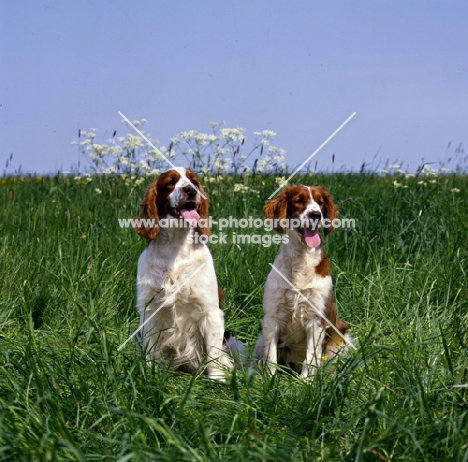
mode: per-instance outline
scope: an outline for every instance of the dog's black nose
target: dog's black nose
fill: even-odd
[[[186,193],[189,198],[193,198],[196,194],[197,193],[195,189],[191,186],[186,186],[182,188],[185,194]]]
[[[321,218],[321,212],[317,211],[313,211],[308,213],[308,218],[314,220],[320,220]]]

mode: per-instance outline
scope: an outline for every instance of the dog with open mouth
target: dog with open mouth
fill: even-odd
[[[288,239],[281,247],[265,285],[263,303],[262,333],[256,344],[255,356],[263,362],[271,373],[275,374],[277,364],[287,365],[306,379],[312,377],[324,357],[332,358],[343,346],[351,342],[348,324],[337,317],[335,304],[333,298],[333,288],[329,262],[322,249],[320,231],[327,235],[333,231],[333,222],[338,216],[338,210],[327,190],[320,186],[308,186],[298,185],[285,188],[276,199],[267,201],[263,209],[265,218],[274,224],[274,229],[278,232],[287,234]]]
[[[244,346],[224,330],[224,315],[220,307],[220,295],[211,254],[204,240],[196,237],[209,236],[208,217],[208,200],[195,174],[187,168],[174,168],[160,175],[147,190],[141,208],[141,214],[135,229],[139,235],[150,241],[138,260],[137,281],[137,307],[140,317],[139,337],[148,357],[182,371],[192,373],[203,368],[211,379],[225,380],[226,375],[233,367],[231,351]]]

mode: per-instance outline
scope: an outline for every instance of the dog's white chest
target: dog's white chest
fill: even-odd
[[[326,302],[332,290],[332,281],[330,276],[323,277],[318,275],[313,275],[302,288],[295,285],[296,289],[285,289],[280,300],[281,307],[278,311],[278,316],[281,317],[283,322],[306,324],[310,321],[320,316],[324,311]]]

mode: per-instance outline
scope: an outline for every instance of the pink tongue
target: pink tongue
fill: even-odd
[[[321,242],[320,236],[319,235],[317,231],[312,231],[308,229],[304,229],[304,240],[306,244],[309,248],[315,248],[320,246]]]
[[[188,222],[190,226],[195,227],[200,217],[197,211],[193,210],[181,209],[180,212],[183,218]]]

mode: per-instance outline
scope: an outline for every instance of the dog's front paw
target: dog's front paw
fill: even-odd
[[[268,363],[266,368],[268,372],[272,375],[275,375],[277,371],[277,369],[276,365],[270,362]]]
[[[234,368],[234,364],[227,354],[223,354],[211,362],[208,366],[207,370],[209,378],[216,380],[225,382]]]
[[[227,371],[222,369],[215,368],[211,368],[209,369],[208,370],[208,377],[213,380],[216,380],[222,382],[226,382],[227,375]]]
[[[304,362],[303,365],[301,372],[301,376],[306,382],[311,383],[313,380],[317,371],[317,366],[313,364],[308,364]]]

